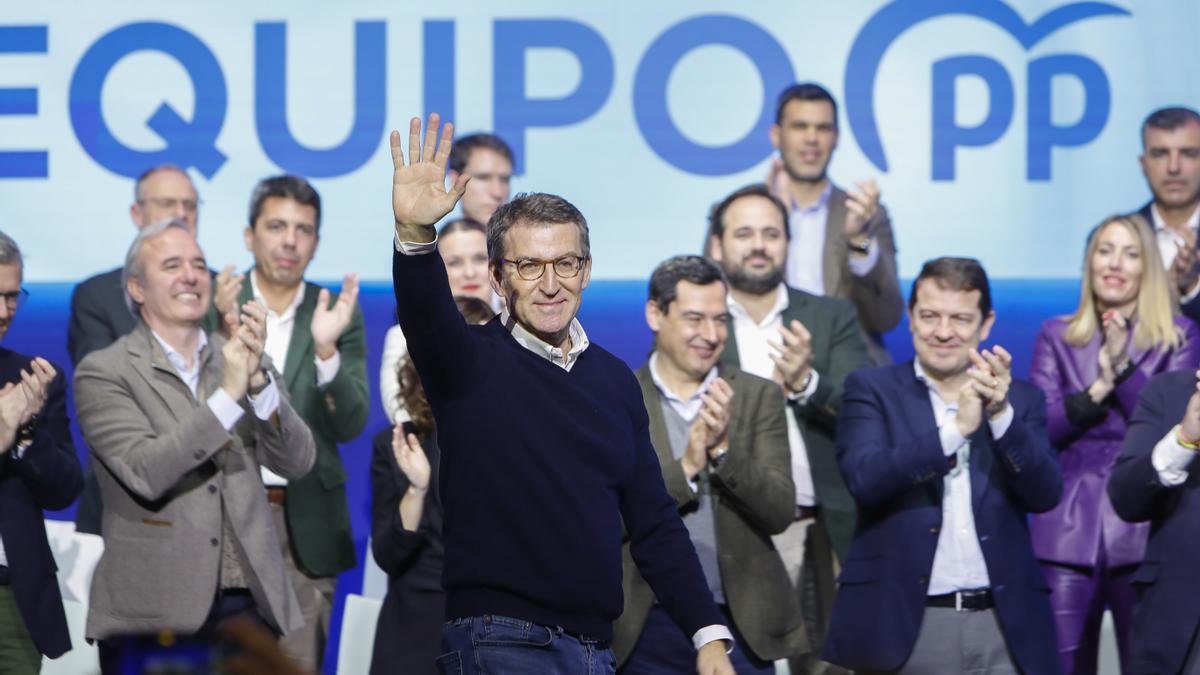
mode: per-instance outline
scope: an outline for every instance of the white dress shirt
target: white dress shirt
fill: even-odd
[[[201,329],[195,353],[192,358],[192,368],[187,368],[187,359],[173,348],[160,336],[151,330],[152,334],[163,350],[168,361],[195,398],[199,395],[198,389],[201,371],[200,353],[208,343],[207,334]],[[207,400],[207,404],[218,420],[227,431],[232,430],[243,414],[243,408],[217,383],[211,383],[217,386]],[[273,377],[268,377],[268,385],[256,396],[248,397],[256,416],[262,420],[268,420],[278,409],[280,401],[277,387]]]
[[[569,328],[572,346],[565,356],[560,348],[549,345],[524,329],[504,309],[501,313],[501,320],[517,342],[526,349],[569,371],[577,360],[579,356],[590,344],[582,326],[577,319],[573,319]],[[716,640],[726,640],[728,645],[727,651],[731,651],[734,640],[732,634],[726,626],[717,624],[702,627],[692,637],[694,647],[698,650],[705,645]],[[423,255],[436,250],[437,238],[427,243],[401,241],[396,234],[394,241],[395,250],[403,255]]]
[[[791,210],[789,221],[790,240],[788,246],[786,273],[787,285],[818,295],[825,295],[824,280],[824,251],[830,199],[834,184],[827,181],[826,186],[814,204],[806,208],[799,207],[793,200],[790,204]],[[848,255],[848,265],[854,276],[866,276],[879,259],[879,248],[875,238],[871,237],[868,243],[868,250],[866,256]]]
[[[1173,264],[1179,248],[1187,243],[1182,235],[1167,226],[1160,214],[1156,204],[1151,204],[1151,211],[1156,238],[1164,265],[1169,270]],[[1196,207],[1184,225],[1195,234],[1200,234],[1200,207]],[[1185,296],[1180,298],[1180,303],[1186,303],[1200,294],[1200,280]]]
[[[277,313],[270,309],[257,283],[255,270],[251,270],[249,277],[254,298],[267,309],[266,322],[266,339],[263,351],[270,356],[277,371],[281,373],[285,371],[288,350],[296,322],[296,311],[305,298],[306,286],[302,281],[291,303],[282,313]],[[316,387],[321,387],[332,381],[340,368],[340,353],[336,351],[328,360],[323,361],[314,354],[317,377]],[[288,480],[262,465],[261,472],[264,485],[271,487],[282,487],[287,485]]]
[[[928,595],[939,595],[956,591],[989,588],[990,580],[975,526],[969,466],[970,456],[970,444],[959,431],[954,420],[958,409],[957,401],[949,402],[943,400],[935,384],[929,379],[918,361],[914,360],[916,378],[927,386],[943,450],[947,457],[956,456],[956,464],[943,479],[944,491],[942,504],[943,518],[930,576]],[[988,421],[994,439],[1000,439],[1012,424],[1015,414],[1009,403],[997,419]]]
[[[727,306],[732,317],[740,367],[744,371],[766,379],[772,379],[775,366],[769,355],[778,351],[768,344],[768,340],[777,342],[782,341],[783,313],[789,306],[787,286],[781,283],[776,292],[776,303],[761,322],[755,322],[748,312],[731,294],[727,296]],[[814,506],[816,502],[815,489],[805,443],[792,407],[787,405],[786,415],[792,474],[795,487],[795,503],[799,506]],[[817,390],[820,374],[813,368],[811,378],[803,391],[788,396],[793,400],[798,400],[802,405]]]
[[[1176,425],[1158,442],[1152,451],[1151,462],[1157,472],[1161,484],[1166,487],[1177,487],[1187,481],[1191,464],[1197,455],[1196,451],[1185,447],[1179,444],[1178,437],[1180,426]]]

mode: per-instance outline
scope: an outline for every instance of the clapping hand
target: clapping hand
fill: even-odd
[[[439,140],[440,115],[432,112],[429,117],[423,147],[421,143],[421,123],[419,118],[411,118],[408,139],[408,164],[405,164],[398,130],[390,133],[390,145],[394,168],[392,197],[396,234],[403,241],[433,241],[432,226],[453,209],[465,191],[469,176],[461,174],[448,191],[445,186],[446,167],[451,147],[454,124],[447,122]]]
[[[971,385],[979,395],[989,418],[994,419],[1002,413],[1008,404],[1008,395],[1012,380],[1011,365],[1013,356],[998,344],[991,351],[985,350],[978,352],[972,349],[969,355],[974,366],[968,370]]]
[[[689,431],[689,443],[680,464],[690,480],[707,466],[711,453],[725,444],[731,414],[732,388],[724,379],[718,377],[712,383],[707,391],[701,394],[702,406]]]
[[[788,393],[794,393],[802,391],[808,383],[812,370],[813,355],[810,332],[798,320],[792,320],[790,326],[780,326],[782,342],[768,341],[768,345],[779,353],[770,353],[769,356],[775,365],[771,377]]]
[[[860,239],[868,235],[867,226],[878,211],[879,207],[881,192],[874,180],[867,180],[854,183],[859,190],[852,190],[847,195],[845,204],[847,211],[847,216],[845,222],[845,235],[851,240]]]
[[[234,265],[229,264],[216,276],[216,290],[213,297],[213,302],[218,314],[222,319],[222,332],[227,336],[232,335],[238,324],[236,306],[237,300],[241,293],[244,274],[237,273]]]
[[[50,385],[57,374],[51,363],[40,357],[32,360],[29,371],[21,370],[21,382],[10,382],[0,389],[0,454],[7,452],[15,443],[17,433],[20,427],[30,422],[37,413],[44,407]]]
[[[401,424],[394,425],[392,444],[394,456],[398,466],[409,482],[409,488],[423,494],[428,489],[431,476],[431,467],[427,457],[417,437],[412,434],[405,435]]]
[[[1200,275],[1200,271],[1197,267],[1197,245],[1196,234],[1188,227],[1179,233],[1184,237],[1184,242],[1177,245],[1176,255],[1170,269],[1171,277],[1181,296],[1187,295],[1195,286]]]
[[[332,357],[337,350],[337,341],[348,326],[352,318],[359,290],[358,274],[345,275],[342,289],[336,302],[329,306],[330,292],[326,289],[322,289],[319,294],[311,325],[311,331],[314,342],[314,350],[317,357],[324,361]]]
[[[251,389],[258,389],[266,385],[266,379],[260,370],[266,336],[266,310],[259,302],[252,300],[242,305],[240,317],[229,339],[222,348],[222,353],[225,360],[222,387],[235,400],[240,400]]]

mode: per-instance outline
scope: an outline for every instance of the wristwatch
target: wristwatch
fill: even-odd
[[[727,456],[728,452],[728,447],[724,446],[713,451],[710,456],[709,462],[709,466],[714,469],[717,469]]]
[[[870,245],[873,240],[873,236],[869,236],[864,244],[858,245],[848,240],[847,245],[850,250],[859,254],[866,255],[869,251]]]

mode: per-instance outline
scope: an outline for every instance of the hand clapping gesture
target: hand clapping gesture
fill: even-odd
[[[769,346],[778,352],[768,354],[775,365],[771,377],[789,394],[803,391],[808,384],[812,369],[813,354],[810,334],[800,321],[792,320],[790,326],[781,327],[781,342],[768,341]]]
[[[868,224],[878,211],[879,207],[881,192],[874,180],[856,181],[855,185],[859,189],[848,192],[845,205],[847,209],[847,216],[845,222],[845,235],[852,241],[866,237]]]
[[[426,455],[417,437],[412,434],[404,434],[402,425],[394,425],[392,444],[393,453],[398,466],[409,482],[409,489],[424,494],[428,489],[431,476],[431,467]]]
[[[31,421],[44,406],[50,385],[57,373],[50,363],[38,356],[31,363],[30,370],[21,370],[21,382],[10,382],[0,389],[0,454],[3,454],[13,447],[18,429]]]
[[[410,120],[408,147],[408,162],[406,166],[401,148],[399,131],[391,131],[390,143],[394,169],[392,198],[396,232],[402,241],[432,241],[432,226],[453,209],[463,194],[469,178],[466,174],[460,175],[448,191],[445,186],[446,166],[450,152],[453,133],[453,123],[447,123],[438,141],[440,117],[437,113],[430,113],[423,147],[421,143],[421,121],[415,117]]]
[[[342,289],[336,302],[331,307],[329,302],[330,294],[327,289],[322,289],[319,294],[311,325],[315,354],[323,361],[332,357],[337,350],[337,341],[348,326],[352,318],[359,290],[358,274],[345,275]]]
[[[268,383],[260,368],[266,337],[266,309],[258,302],[253,300],[242,305],[240,318],[232,334],[223,347],[224,367],[222,387],[235,400],[240,400],[248,391],[261,389]]]
[[[235,265],[229,264],[216,276],[216,289],[213,296],[213,302],[218,314],[222,319],[221,332],[228,337],[236,330],[238,325],[236,307],[237,300],[242,291],[242,285],[245,275],[236,272]]]
[[[1197,247],[1196,234],[1189,228],[1185,228],[1178,233],[1184,237],[1184,243],[1177,245],[1176,255],[1172,263],[1170,271],[1171,277],[1181,296],[1187,295],[1195,286],[1200,275],[1200,271],[1197,267]]]
[[[687,478],[692,479],[707,466],[713,452],[725,444],[731,414],[732,388],[725,380],[718,378],[712,382],[707,392],[701,394],[702,406],[690,429],[688,446],[680,462]]]

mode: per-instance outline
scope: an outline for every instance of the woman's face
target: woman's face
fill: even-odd
[[[487,277],[488,262],[485,236],[481,232],[473,230],[459,230],[441,237],[439,241],[439,251],[446,266],[452,295],[475,297],[487,302],[491,301],[491,290]]]
[[[1113,308],[1123,308],[1136,302],[1143,273],[1143,261],[1141,247],[1134,233],[1126,225],[1116,222],[1108,225],[1097,235],[1098,239],[1090,264],[1092,287],[1097,306],[1102,311]]]

